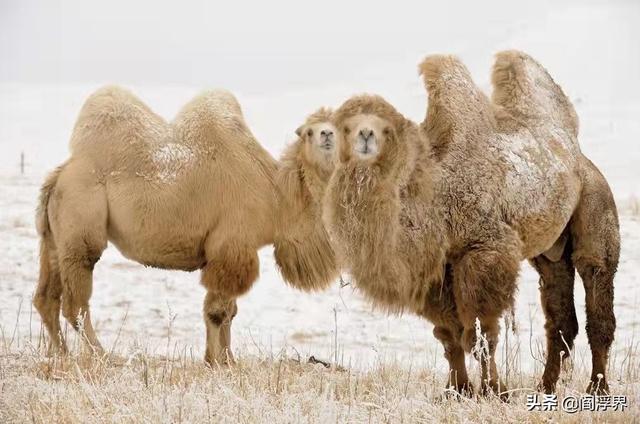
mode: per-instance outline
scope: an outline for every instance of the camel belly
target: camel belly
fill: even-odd
[[[202,241],[195,239],[185,237],[180,239],[172,238],[169,233],[167,238],[153,236],[134,234],[122,234],[114,235],[110,234],[109,240],[113,243],[124,256],[141,264],[157,268],[189,271],[193,271],[202,268],[206,262]]]
[[[109,208],[108,235],[109,239],[125,257],[145,265],[160,268],[191,271],[201,268],[205,263],[204,243],[209,227],[205,221],[197,222],[198,215],[174,208],[171,203],[162,198],[141,197],[134,199],[127,199],[117,196],[109,196]]]
[[[533,258],[549,250],[560,237],[568,222],[571,215],[562,215],[551,217],[525,217],[511,227],[518,233],[523,244],[522,255],[524,259]]]
[[[548,180],[512,196],[509,202],[504,205],[505,215],[508,223],[518,234],[523,244],[523,259],[537,256],[551,248],[566,227],[578,203],[580,190],[580,183],[577,177],[570,174],[565,174],[557,177],[553,182]]]

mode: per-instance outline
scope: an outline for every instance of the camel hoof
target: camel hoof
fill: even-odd
[[[464,384],[448,385],[445,389],[444,393],[437,398],[441,402],[452,399],[460,401],[464,398],[472,398],[474,395],[474,389],[472,384],[469,382]]]
[[[228,367],[235,366],[236,362],[233,356],[229,354],[221,355],[217,358],[214,358],[207,354],[204,359],[205,364],[212,368],[224,367]]]
[[[67,345],[63,345],[57,346],[51,344],[51,345],[48,346],[45,356],[51,358],[58,356],[65,356],[68,354],[68,350],[66,346]]]
[[[507,388],[505,384],[496,382],[488,382],[490,383],[483,382],[481,386],[481,390],[480,395],[483,397],[497,396],[501,401],[505,402],[509,402],[510,395]]]
[[[591,395],[598,396],[604,396],[610,394],[608,383],[603,379],[598,380],[590,382],[586,389],[586,392]]]
[[[536,391],[541,392],[547,394],[551,394],[555,393],[556,389],[556,383],[551,382],[542,380],[544,381],[539,382],[537,386],[536,387]]]

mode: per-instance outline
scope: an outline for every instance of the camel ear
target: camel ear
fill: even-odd
[[[295,134],[299,137],[302,137],[302,134],[304,129],[304,125],[302,125],[295,130]]]

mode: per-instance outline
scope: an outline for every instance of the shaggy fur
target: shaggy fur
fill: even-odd
[[[572,299],[573,263],[583,277],[587,294],[588,334],[593,353],[593,376],[589,390],[608,390],[605,377],[595,388],[597,374],[605,375],[606,358],[615,326],[613,311],[613,276],[618,262],[619,242],[616,208],[606,181],[580,152],[576,138],[578,123],[569,101],[540,64],[520,52],[499,53],[494,71],[495,94],[493,103],[475,86],[466,68],[454,56],[430,56],[420,66],[429,96],[427,117],[421,126],[422,139],[410,123],[379,97],[363,96],[350,99],[336,113],[337,125],[344,133],[339,164],[329,183],[325,200],[324,220],[357,284],[375,303],[395,312],[407,307],[435,322],[434,335],[443,343],[451,371],[451,382],[459,390],[470,388],[463,355],[477,345],[475,323],[477,318],[488,345],[482,351],[482,390],[502,391],[494,358],[499,332],[498,319],[513,303],[520,260],[531,259],[541,273],[543,306],[547,317],[549,355],[542,386],[552,392],[557,381],[561,351],[567,351],[559,342],[558,329],[573,343],[575,316]],[[342,122],[364,120],[367,114],[375,114],[386,120],[395,133],[387,137],[379,154],[373,161],[362,161],[350,154],[349,128],[341,128]],[[402,237],[410,229],[419,229],[410,237]],[[409,219],[404,211],[413,209],[417,212]],[[438,287],[439,296],[429,296]]]
[[[328,180],[334,167],[336,146],[331,142],[332,148],[320,151],[314,138],[324,129],[330,127],[334,130],[331,120],[332,110],[322,108],[309,116],[304,124],[296,132],[299,138],[286,149],[281,158],[281,166],[276,176],[277,184],[284,196],[278,219],[283,230],[279,232],[274,241],[276,262],[285,280],[295,282],[294,286],[306,290],[319,290],[326,287],[327,280],[337,278],[336,258],[321,219],[321,200]]]
[[[431,163],[428,153],[428,146],[422,141],[417,126],[404,118],[379,96],[359,96],[346,101],[336,112],[334,118],[337,127],[344,131],[345,122],[350,118],[362,114],[382,115],[389,121],[391,129],[375,162],[371,164],[355,160],[348,143],[340,142],[340,165],[331,178],[325,199],[324,220],[336,242],[335,246],[361,289],[378,306],[390,312],[400,313],[407,308],[416,313],[422,312],[430,283],[441,281],[444,270],[443,250],[429,248],[440,245],[444,240],[435,238],[442,232],[433,228],[437,222],[426,222],[420,217],[431,208],[432,174],[415,172],[415,168],[428,169]],[[416,279],[423,280],[424,284],[415,284]],[[409,176],[414,176],[410,184]]]
[[[71,138],[71,157],[48,177],[42,188],[36,222],[41,240],[40,279],[34,302],[50,335],[52,350],[66,350],[60,331],[59,314],[61,307],[64,316],[78,329],[80,320],[89,346],[99,353],[102,349],[91,324],[89,302],[91,296],[93,267],[110,240],[126,257],[146,265],[169,269],[202,270],[202,283],[208,291],[203,310],[207,331],[207,362],[224,362],[232,360],[230,348],[230,324],[237,311],[235,299],[249,290],[259,274],[257,249],[276,240],[292,240],[285,249],[276,249],[276,258],[289,284],[304,290],[320,289],[332,282],[337,274],[337,266],[324,229],[317,225],[317,203],[310,194],[318,190],[313,179],[303,180],[295,191],[280,177],[302,167],[312,173],[315,165],[303,155],[286,154],[281,166],[257,142],[246,125],[239,104],[230,93],[223,91],[206,92],[189,102],[178,114],[172,123],[167,123],[128,91],[115,87],[106,87],[90,96],[81,110]],[[290,219],[283,223],[283,209]]]

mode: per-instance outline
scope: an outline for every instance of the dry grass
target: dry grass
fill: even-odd
[[[518,381],[523,388],[514,390],[509,404],[496,399],[442,399],[445,376],[429,369],[394,363],[380,364],[362,373],[349,367],[331,369],[282,356],[258,357],[240,357],[235,367],[211,369],[185,350],[166,357],[154,357],[143,353],[97,358],[81,352],[76,342],[73,354],[67,357],[48,358],[42,354],[42,349],[26,342],[19,348],[4,336],[0,354],[0,422],[77,422],[82,423],[105,422],[370,422],[632,422],[640,420],[637,345],[630,343],[628,353],[611,359],[611,385],[614,393],[628,396],[629,408],[624,412],[584,412],[573,414],[562,412],[528,412],[526,406],[526,394],[531,393],[536,381],[535,376],[514,372],[511,381]],[[569,394],[580,396],[587,381],[587,374],[576,365],[572,378],[565,376],[559,387],[560,398]],[[141,353],[139,345],[134,350]]]

